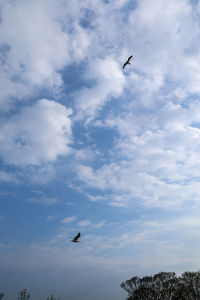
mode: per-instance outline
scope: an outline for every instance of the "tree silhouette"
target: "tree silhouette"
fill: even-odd
[[[4,297],[4,294],[2,293],[0,293],[0,300]]]
[[[200,272],[184,272],[180,278],[179,277],[179,281],[177,291],[177,295],[175,299],[180,299],[180,298],[177,297],[181,297],[181,299],[187,299],[197,300],[200,299]]]
[[[27,290],[25,289],[23,290],[19,293],[18,300],[28,300],[30,298],[30,294],[27,294]]]
[[[121,286],[128,294],[127,300],[200,300],[200,272],[185,272],[178,278],[174,272],[161,272],[152,276],[146,276],[142,278],[134,277],[129,280],[122,282]]]

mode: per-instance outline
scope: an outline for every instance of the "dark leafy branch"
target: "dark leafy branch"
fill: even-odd
[[[178,278],[174,272],[161,272],[152,276],[146,276],[141,278],[137,276],[130,279],[124,282],[122,282],[121,287],[128,293],[127,300],[200,300],[200,272],[185,272]]]

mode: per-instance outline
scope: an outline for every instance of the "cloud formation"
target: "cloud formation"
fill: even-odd
[[[76,220],[76,216],[72,216],[70,217],[66,217],[61,220],[61,223],[67,224],[72,222]]]
[[[11,109],[14,104],[16,99],[21,101],[26,98],[30,98],[36,91],[44,88],[48,89],[53,93],[57,93],[59,88],[64,84],[60,72],[66,65],[84,58],[90,38],[77,22],[76,15],[79,16],[80,11],[77,0],[73,5],[71,2],[67,4],[61,0],[56,3],[53,1],[32,1],[28,3],[23,0],[18,0],[5,3],[1,3],[0,50],[1,53],[0,60],[1,69],[0,74],[1,83],[0,94],[0,108],[6,110]],[[68,31],[67,26],[64,22],[67,18],[73,29]],[[76,12],[73,17],[73,11]]]
[[[59,103],[45,99],[37,101],[34,105],[24,107],[20,112],[14,115],[7,120],[3,119],[1,122],[1,126],[2,130],[0,134],[0,156],[8,163],[19,165],[26,165],[31,164],[36,165],[46,161],[53,161],[60,155],[68,155],[70,152],[70,148],[69,144],[71,140],[71,122],[69,117],[72,111]]]
[[[96,115],[97,111],[101,109],[104,104],[112,97],[118,97],[122,94],[125,83],[125,78],[121,70],[121,66],[114,61],[112,57],[107,57],[103,59],[95,59],[91,61],[88,67],[87,72],[87,79],[96,82],[89,88],[83,88],[80,92],[76,106],[80,112],[82,118],[88,117],[93,119]]]
[[[49,197],[39,197],[37,198],[31,198],[27,200],[28,202],[44,205],[46,206],[54,204],[58,202],[57,198]]]
[[[92,167],[85,165],[79,166],[78,177],[89,186],[105,191],[112,190],[111,200],[111,204],[115,206],[126,206],[129,200],[135,202],[141,201],[144,204],[149,206],[174,207],[181,205],[183,202],[192,201],[199,203],[199,195],[198,190],[200,173],[199,172],[199,124],[200,120],[199,115],[199,103],[195,101],[186,107],[183,107],[179,104],[175,104],[171,102],[165,105],[154,115],[150,112],[146,111],[145,116],[145,122],[141,123],[141,116],[134,113],[129,113],[122,118],[107,119],[107,123],[115,128],[120,134],[120,138],[113,150],[113,160],[119,159],[114,162],[106,164],[94,171]]]

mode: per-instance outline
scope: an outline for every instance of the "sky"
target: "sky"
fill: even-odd
[[[179,274],[185,271],[198,271],[200,264],[200,65],[200,2],[188,0],[158,0],[132,0],[0,0],[0,270],[0,292],[5,293],[5,300],[15,300],[20,290],[27,288],[32,300],[46,299],[53,293],[61,299],[84,300],[100,299],[121,300],[126,298],[126,292],[120,288],[120,283],[134,276],[150,275],[162,271],[173,271]],[[69,240],[81,231],[80,243],[71,243]],[[134,55],[129,66],[123,69],[123,64],[130,55]]]

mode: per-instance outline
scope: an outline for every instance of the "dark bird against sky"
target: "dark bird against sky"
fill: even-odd
[[[81,242],[77,239],[80,238],[81,234],[79,233],[70,241],[75,242]]]
[[[130,66],[130,60],[133,56],[132,54],[124,64],[123,66],[123,70],[128,63]]]

